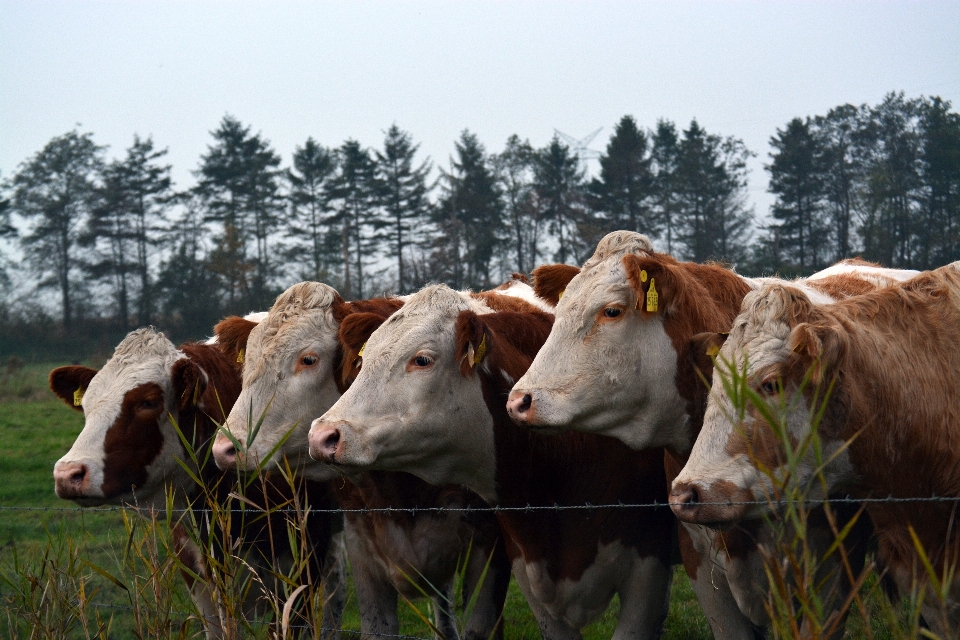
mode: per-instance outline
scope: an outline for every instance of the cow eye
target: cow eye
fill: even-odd
[[[426,368],[432,365],[435,361],[431,357],[426,355],[420,354],[415,357],[412,361],[415,366],[421,368]]]
[[[300,358],[300,364],[305,367],[310,367],[315,365],[319,362],[319,358],[315,355],[311,354],[306,354]]]
[[[623,310],[617,307],[608,307],[604,309],[604,316],[607,318],[616,318],[621,315]]]
[[[760,385],[760,389],[764,394],[771,395],[775,394],[778,390],[778,386],[776,380],[767,380]]]
[[[140,411],[150,411],[156,409],[158,406],[158,402],[154,400],[148,400],[144,400],[138,405],[137,410]]]

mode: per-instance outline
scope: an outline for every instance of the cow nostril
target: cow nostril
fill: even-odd
[[[688,488],[686,499],[687,498],[686,502],[689,504],[694,504],[699,503],[699,494],[695,485]]]
[[[87,469],[84,464],[70,474],[68,478],[69,483],[78,486],[82,485],[87,473]]]
[[[532,394],[525,394],[522,399],[520,404],[517,408],[519,413],[526,413],[530,408],[532,404]]]
[[[323,440],[321,445],[324,451],[331,454],[335,453],[339,443],[341,435],[339,429],[332,429]]]

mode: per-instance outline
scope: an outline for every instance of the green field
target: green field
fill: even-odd
[[[28,610],[43,611],[44,619],[38,617],[34,625],[48,625],[59,632],[37,637],[85,637],[78,627],[82,622],[90,629],[109,627],[109,638],[134,638],[135,616],[164,616],[180,625],[191,605],[183,584],[168,562],[162,581],[148,584],[149,564],[137,563],[137,553],[155,556],[154,563],[163,566],[166,526],[153,527],[135,515],[119,511],[78,510],[54,496],[51,469],[82,428],[82,415],[55,399],[45,386],[50,366],[29,365],[20,371],[5,373],[0,378],[0,512],[0,624],[8,631],[26,637],[22,622],[18,632],[8,621]],[[711,638],[708,627],[681,567],[675,573],[670,612],[664,635],[665,639]],[[540,633],[525,601],[515,584],[511,584],[505,616],[507,639],[539,639]],[[605,615],[584,631],[584,639],[598,639],[611,637],[619,606],[615,598]],[[431,632],[409,605],[401,603],[402,634],[431,638]],[[878,597],[870,595],[867,616],[876,638],[895,637],[880,620],[883,607]],[[356,599],[351,586],[343,628],[359,629]],[[854,612],[846,638],[872,637],[864,629],[864,617]],[[195,622],[182,627],[183,637],[193,637],[201,630]],[[63,508],[67,510],[17,510],[9,507]],[[427,613],[426,601],[414,604]],[[869,581],[869,589],[876,591],[876,580]],[[135,593],[140,588],[142,593],[131,595],[116,583]],[[76,607],[78,599],[90,606]]]

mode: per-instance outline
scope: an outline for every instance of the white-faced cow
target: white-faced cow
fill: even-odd
[[[516,382],[507,404],[510,415],[521,425],[540,430],[569,429],[612,436],[633,448],[666,447],[666,476],[671,482],[685,462],[701,426],[707,391],[701,376],[709,376],[711,363],[693,337],[703,331],[728,332],[746,294],[761,284],[719,266],[682,263],[665,254],[655,253],[646,237],[630,232],[615,232],[605,237],[580,272],[549,270],[534,273],[539,293],[539,280],[559,297],[553,330],[527,373]],[[748,638],[761,633],[768,620],[764,604],[768,591],[759,545],[767,544],[773,531],[759,522],[746,522],[731,530],[718,532],[690,524],[680,529],[680,547],[686,569],[716,638]],[[819,304],[908,278],[913,273],[887,270],[855,261],[821,273],[802,284]],[[849,536],[851,552],[861,553],[866,547],[863,537]],[[813,537],[829,547],[832,537],[826,524]],[[855,533],[868,535],[868,523]],[[836,568],[825,563],[825,576]],[[832,592],[834,587],[824,579],[825,590]]]
[[[50,388],[69,405],[84,412],[85,426],[68,453],[54,465],[56,495],[85,506],[131,504],[164,516],[167,493],[172,491],[176,508],[204,508],[203,496],[211,494],[224,503],[235,486],[233,476],[218,470],[208,452],[216,429],[240,392],[240,376],[235,364],[237,356],[228,345],[189,343],[176,347],[161,333],[149,327],[131,332],[117,347],[112,357],[99,371],[81,366],[60,367],[50,373]],[[240,543],[239,553],[247,564],[259,570],[260,578],[251,584],[272,584],[272,595],[253,588],[243,606],[248,616],[264,611],[264,596],[282,597],[282,586],[271,581],[274,570],[292,566],[285,514],[278,511],[266,518],[258,511],[249,523],[235,513],[230,520],[230,537]],[[323,614],[323,628],[336,628],[346,593],[339,536],[340,524],[329,512],[308,514],[305,531],[312,545],[310,565],[296,577],[303,584],[322,579],[327,601]],[[202,554],[186,528],[189,517],[172,524],[176,551],[187,570],[183,573],[211,637],[229,636],[237,631],[220,606],[215,582],[209,575]],[[249,486],[246,497],[261,506],[282,505],[295,496],[285,482],[266,481]],[[329,487],[315,482],[299,482],[297,499],[320,508],[336,508]],[[192,470],[205,484],[200,488],[181,465],[194,466],[177,429],[195,450],[200,467]],[[202,524],[208,519],[197,513],[196,520]]]
[[[720,353],[701,435],[674,485],[672,500],[677,515],[691,522],[725,525],[765,510],[777,496],[769,475],[756,467],[764,464],[770,473],[784,478],[785,452],[781,441],[756,405],[747,405],[741,415],[723,391],[721,379],[733,366],[787,428],[785,434],[794,447],[810,437],[813,411],[823,411],[817,427],[825,469],[813,459],[813,450],[791,469],[791,481],[801,487],[813,486],[812,497],[817,497],[822,476],[827,492],[840,487],[857,497],[898,498],[960,497],[960,350],[960,263],[951,264],[903,283],[824,306],[812,304],[805,293],[789,286],[768,286],[747,296]],[[955,637],[960,630],[960,583],[956,572],[960,549],[960,531],[956,526],[957,501],[869,503],[865,506],[875,526],[881,560],[903,594],[930,584],[912,539],[914,532],[938,576],[947,576],[945,604],[926,588],[923,618],[940,637]],[[761,501],[760,506],[700,504],[729,501]]]
[[[510,572],[495,517],[483,511],[484,502],[472,492],[453,486],[433,486],[410,474],[385,472],[362,473],[340,478],[340,472],[307,457],[307,436],[310,422],[331,407],[356,374],[359,348],[373,329],[369,320],[379,324],[403,304],[402,298],[382,298],[345,303],[330,286],[307,281],[292,286],[278,298],[266,319],[250,333],[243,365],[243,389],[225,425],[242,449],[238,452],[231,440],[222,434],[213,447],[217,462],[222,468],[272,468],[282,461],[304,477],[337,479],[332,483],[345,515],[346,543],[357,590],[364,638],[399,633],[398,594],[411,600],[427,593],[433,596],[437,627],[449,639],[459,636],[452,608],[454,582],[459,562],[465,560],[464,585],[468,595],[479,587],[478,601],[465,625],[465,637],[477,640],[503,636],[500,619]],[[343,346],[338,334],[347,318],[357,319],[349,336],[354,349]],[[230,333],[230,327],[220,326],[221,333]],[[251,442],[252,425],[259,425]],[[461,510],[481,508],[470,513]],[[392,508],[397,512],[377,511]],[[428,510],[446,508],[446,512]]]
[[[363,348],[362,366],[352,386],[323,417],[313,422],[310,434],[311,455],[346,469],[408,470],[432,483],[464,484],[501,509],[497,513],[517,581],[532,609],[545,639],[580,638],[580,629],[605,611],[612,597],[618,593],[622,611],[613,638],[655,638],[659,633],[668,602],[675,523],[665,508],[582,508],[586,505],[648,504],[664,501],[663,451],[634,452],[613,439],[579,434],[544,436],[517,428],[506,415],[504,400],[515,379],[522,375],[549,332],[553,317],[519,300],[506,307],[495,298],[485,298],[436,285],[421,290],[373,332]]]

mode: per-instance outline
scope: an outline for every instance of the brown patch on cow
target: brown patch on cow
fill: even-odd
[[[664,507],[541,510],[529,512],[502,511],[497,514],[512,559],[522,556],[526,562],[543,562],[552,580],[578,580],[595,560],[599,545],[616,541],[633,548],[643,557],[654,556],[669,564],[676,541],[676,523],[666,503],[667,490],[662,450],[633,451],[614,438],[575,432],[546,436],[516,426],[506,413],[505,404],[514,380],[522,376],[549,334],[554,317],[543,312],[477,314],[465,310],[458,315],[456,327],[456,355],[460,358],[485,335],[487,350],[481,363],[466,374],[479,376],[487,405],[494,422],[497,467],[496,478],[499,506],[567,506],[591,504],[651,504],[655,502]]]
[[[482,301],[493,311],[515,312],[540,311],[536,306],[519,297],[499,294],[495,290],[469,294],[472,298]]]
[[[340,325],[349,314],[364,312],[373,313],[386,317],[393,313],[403,306],[403,300],[395,297],[381,297],[364,300],[358,300],[350,302],[346,302],[338,297],[331,306],[331,310],[334,320]]]
[[[214,333],[217,338],[217,345],[224,353],[238,368],[242,369],[243,363],[239,353],[245,349],[250,333],[257,323],[238,316],[230,316],[220,321],[214,328]]]
[[[807,280],[806,283],[810,287],[822,292],[836,300],[858,295],[872,291],[876,289],[876,284],[857,275],[852,274],[841,274],[820,279]]]
[[[147,467],[160,452],[163,446],[163,438],[158,424],[166,412],[162,387],[155,383],[146,383],[133,388],[124,394],[119,414],[106,433],[104,443],[104,460],[102,493],[107,500],[133,491],[147,481]]]
[[[580,272],[580,268],[564,264],[554,264],[538,266],[532,273],[534,282],[534,291],[537,296],[555,306],[559,303],[560,296],[574,277]]]
[[[372,334],[389,316],[370,312],[351,313],[345,317],[339,328],[339,337],[343,355],[341,369],[337,377],[345,386],[349,386],[359,373],[362,363],[359,352]]]
[[[172,527],[172,538],[175,554],[181,565],[180,570],[188,589],[192,589],[197,577],[204,581],[207,577],[205,565],[196,545],[190,538],[188,533],[183,525],[179,523]]]
[[[50,389],[69,406],[78,411],[82,411],[82,407],[75,403],[75,394],[77,390],[85,391],[98,371],[87,367],[79,366],[66,366],[57,368],[51,371],[48,378]]]

